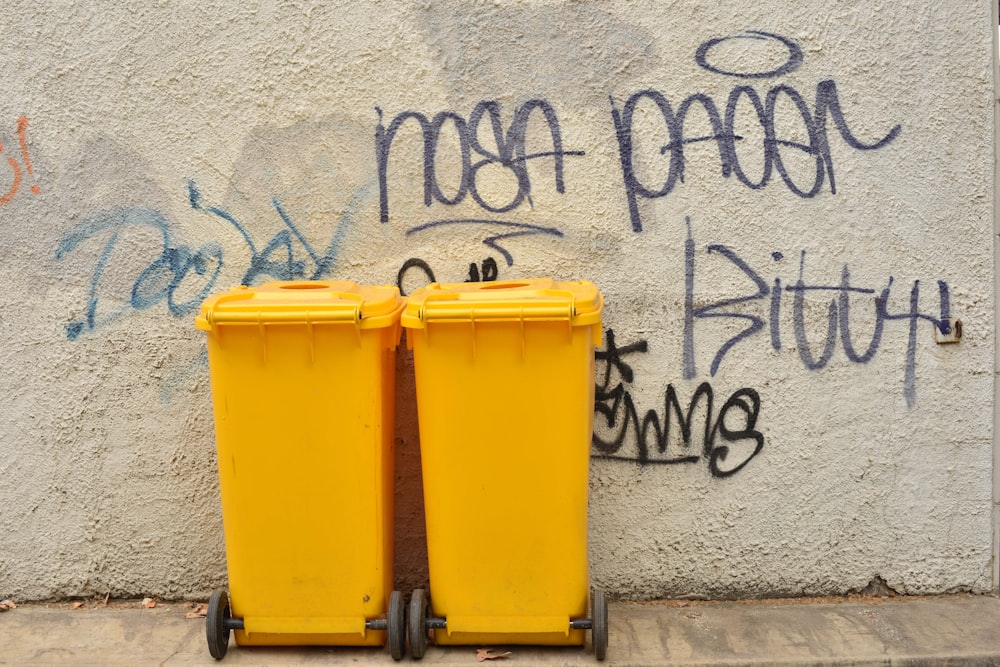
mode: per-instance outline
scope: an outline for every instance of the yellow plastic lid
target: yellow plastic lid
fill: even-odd
[[[209,331],[217,324],[322,323],[340,322],[357,324],[364,328],[374,328],[391,325],[397,312],[403,307],[403,301],[396,286],[363,286],[351,281],[301,281],[273,281],[254,287],[240,286],[212,296],[205,300],[195,322],[198,329]]]
[[[417,290],[410,295],[401,319],[402,325],[407,328],[423,328],[427,322],[463,322],[484,320],[497,321],[567,321],[574,326],[600,325],[603,306],[603,296],[594,284],[588,281],[561,282],[546,278],[535,279],[445,284],[433,283]]]

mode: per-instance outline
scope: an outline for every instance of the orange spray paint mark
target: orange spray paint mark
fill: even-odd
[[[0,205],[8,203],[16,194],[21,184],[22,175],[20,166],[18,162],[12,158],[7,157],[7,161],[14,173],[14,177],[12,185],[8,192],[0,197]],[[0,142],[0,152],[3,152],[3,146]]]
[[[33,170],[28,150],[26,132],[29,120],[27,117],[22,115],[18,120],[18,133],[21,150],[25,167],[28,174],[33,176]],[[35,195],[39,194],[40,188],[37,184],[33,184],[30,189]]]

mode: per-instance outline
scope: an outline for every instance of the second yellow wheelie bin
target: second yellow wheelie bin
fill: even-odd
[[[371,287],[345,281],[278,281],[251,288],[243,286],[208,298],[203,305],[195,326],[208,332],[208,350],[229,583],[229,591],[216,591],[210,599],[206,629],[210,652],[217,660],[225,656],[232,630],[239,645],[383,645],[388,641],[393,658],[400,659],[405,649],[405,609],[400,592],[393,590],[393,434],[395,353],[401,334],[399,317],[405,302],[395,287]]]
[[[409,610],[409,636],[412,657],[422,657],[430,634],[436,644],[528,644],[583,645],[589,628],[597,658],[604,659],[607,642],[607,610],[602,591],[590,591],[587,550],[588,480],[594,405],[594,347],[600,343],[603,296],[592,283],[535,278],[530,280],[428,285],[411,294],[401,319],[414,359],[427,536],[430,595],[420,588],[412,594]]]

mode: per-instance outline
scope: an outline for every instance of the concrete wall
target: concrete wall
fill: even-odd
[[[992,589],[994,290],[993,9],[988,0],[936,2],[534,2],[234,3],[215,0],[122,3],[16,2],[3,9],[0,196],[0,594],[21,600],[90,594],[200,596],[226,581],[204,337],[192,324],[202,298],[243,281],[325,277],[414,288],[426,282],[541,275],[597,282],[606,296],[605,347],[598,353],[590,521],[593,581],[620,597],[834,594],[862,588],[876,577],[905,594]],[[397,583],[406,590],[426,578],[411,357],[399,353]],[[956,317],[964,323],[961,343],[939,344],[934,333]],[[474,389],[491,398],[490,377]]]

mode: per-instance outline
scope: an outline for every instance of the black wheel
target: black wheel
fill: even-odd
[[[225,656],[228,649],[230,630],[226,627],[225,622],[230,616],[230,608],[227,591],[218,590],[212,593],[209,601],[206,619],[206,635],[210,653],[215,660],[222,660]]]
[[[401,660],[405,652],[406,638],[406,628],[405,607],[401,591],[391,591],[388,608],[388,641],[391,657],[397,661]]]
[[[429,604],[424,589],[416,589],[411,597],[408,624],[409,632],[410,652],[412,659],[419,660],[424,656],[428,643],[428,637],[426,621]]]
[[[596,658],[600,661],[605,660],[608,642],[608,612],[604,592],[599,589],[594,591],[592,602],[592,641]]]

